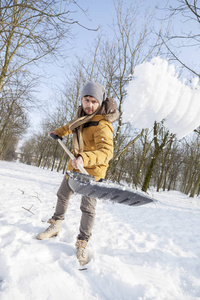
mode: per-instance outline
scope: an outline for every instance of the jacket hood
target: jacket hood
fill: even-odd
[[[116,111],[112,113],[105,115],[105,119],[110,122],[112,123],[118,120],[120,116],[120,113],[118,109],[116,109]]]
[[[104,100],[101,107],[99,111],[98,109],[97,115],[101,115],[105,117],[106,120],[112,123],[119,119],[120,115],[120,113],[118,109],[117,108],[117,102],[112,98],[106,98],[105,102]]]

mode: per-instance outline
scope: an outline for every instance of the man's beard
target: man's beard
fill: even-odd
[[[85,112],[86,115],[90,115],[94,113],[93,112],[90,108],[86,108],[82,107],[84,112]]]

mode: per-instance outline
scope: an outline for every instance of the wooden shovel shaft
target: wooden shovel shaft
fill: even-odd
[[[72,160],[76,158],[75,157],[69,150],[61,140],[62,139],[58,139],[59,144],[62,146],[62,147]],[[77,165],[77,166],[81,173],[88,175],[89,175],[87,171],[86,171],[82,165],[78,164]]]

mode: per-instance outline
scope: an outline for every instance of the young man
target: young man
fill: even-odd
[[[106,98],[105,88],[100,84],[92,82],[88,82],[84,87],[81,94],[81,105],[78,110],[74,119],[64,126],[50,132],[62,137],[69,134],[73,134],[72,140],[73,152],[76,158],[72,161],[70,159],[67,169],[68,170],[78,171],[77,164],[81,164],[89,174],[94,176],[96,181],[97,181],[105,177],[109,161],[113,156],[113,128],[111,123],[115,121],[119,118],[119,114],[116,103],[113,98]],[[82,215],[80,223],[80,231],[76,243],[76,251],[79,262],[82,265],[86,264],[88,260],[87,250],[86,247],[92,233],[92,228],[94,223],[95,213],[96,199],[86,196],[82,196],[80,208],[82,212]],[[61,225],[65,216],[70,198],[73,193],[68,184],[67,176],[65,176],[57,193],[57,203],[54,216],[47,222],[51,224],[43,233],[38,234],[37,239],[40,240],[56,236],[61,229]]]

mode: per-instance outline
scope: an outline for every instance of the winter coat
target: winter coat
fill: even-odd
[[[113,131],[112,122],[116,121],[119,117],[118,109],[116,112],[105,115],[96,115],[87,123],[83,125],[82,134],[84,146],[83,152],[81,152],[77,155],[83,157],[84,167],[89,174],[94,176],[96,181],[100,179],[105,177],[109,162],[113,156]],[[69,129],[69,124],[68,124],[55,130],[60,137],[73,133]],[[71,158],[67,168],[67,170],[79,171],[74,169],[73,170]]]

